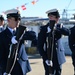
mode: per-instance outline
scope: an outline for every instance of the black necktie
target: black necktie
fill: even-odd
[[[3,30],[2,26],[0,29],[0,32],[4,31]]]
[[[13,35],[15,35],[16,31],[14,29],[13,31]]]

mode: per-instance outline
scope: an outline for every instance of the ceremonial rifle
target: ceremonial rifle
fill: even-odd
[[[47,53],[48,59],[49,63],[48,61],[49,64],[51,60],[52,62],[53,57],[53,53],[54,41],[54,34],[55,22],[54,20],[50,20],[50,24],[49,25],[51,29],[51,32],[49,32],[48,41],[48,46]],[[49,66],[49,75],[52,75],[52,66]]]

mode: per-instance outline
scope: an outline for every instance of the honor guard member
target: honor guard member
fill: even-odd
[[[7,19],[8,24],[6,29],[0,34],[0,70],[1,74],[0,75],[26,75],[26,72],[27,74],[30,70],[31,72],[31,69],[28,59],[27,55],[25,51],[24,41],[25,39],[24,37],[23,40],[21,38],[19,48],[21,50],[19,50],[17,58],[19,60],[16,60],[16,62],[11,72],[11,74],[8,74],[6,73],[7,61],[10,49],[11,42],[12,43],[17,43],[17,40],[15,38],[16,33],[18,28],[16,27],[18,27],[20,23],[21,17],[19,10],[15,9],[11,9],[11,10],[6,11]],[[15,31],[15,34],[12,33]]]
[[[0,15],[0,31],[1,33],[4,29],[4,19],[3,15]]]
[[[74,75],[75,75],[75,27],[74,25],[71,29],[70,27],[70,34],[68,39],[69,43],[69,46],[72,53],[72,62],[74,69]]]
[[[61,40],[62,34],[65,35],[69,35],[69,33],[68,29],[65,28],[61,25],[63,24],[58,24],[59,19],[60,17],[59,13],[57,9],[53,9],[49,10],[46,12],[48,16],[49,20],[50,21],[46,24],[48,25],[42,26],[40,28],[40,32],[38,34],[38,49],[41,56],[42,56],[44,68],[45,70],[45,75],[49,75],[49,66],[53,67],[51,68],[52,72],[52,74],[50,75],[61,75],[61,73],[62,67],[61,67],[63,63],[65,63],[66,60],[65,59],[64,49],[62,45],[62,38]],[[50,38],[49,36],[50,40],[54,40],[51,42],[52,47],[51,45],[50,48],[51,46],[50,50],[50,54],[49,55],[52,55],[52,60],[48,60],[48,52],[47,53],[48,45],[48,41],[49,43],[48,39],[49,33],[51,34]],[[55,23],[53,27],[50,22],[52,21],[56,22]],[[51,32],[54,31],[54,33]],[[53,45],[53,50],[52,48]],[[52,37],[53,36],[55,37]]]

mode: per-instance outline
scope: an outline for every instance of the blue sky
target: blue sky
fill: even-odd
[[[57,8],[59,11],[61,15],[63,11],[63,9],[67,9],[67,7],[69,11],[67,12],[71,14],[72,12],[72,14],[75,13],[75,10],[72,9],[75,9],[74,4],[75,6],[75,0],[38,0],[38,2],[34,5],[31,4],[31,1],[33,0],[1,0],[0,4],[1,2],[0,7],[0,13],[2,13],[2,12],[7,10],[10,9],[18,7],[20,7],[21,13],[22,18],[23,16],[28,17],[36,17],[34,16],[41,17],[47,17],[46,13],[45,12],[50,9],[55,8]],[[25,4],[26,3],[28,3],[26,6],[27,9],[26,10],[22,10],[21,7],[24,3]],[[71,11],[70,12],[70,10],[71,10]]]

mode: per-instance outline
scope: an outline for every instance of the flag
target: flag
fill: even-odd
[[[33,6],[35,3],[35,1],[32,1]]]
[[[26,9],[25,5],[20,6],[22,7],[22,10],[26,10]]]
[[[31,3],[34,5],[37,1],[38,3],[38,0],[33,0]]]

